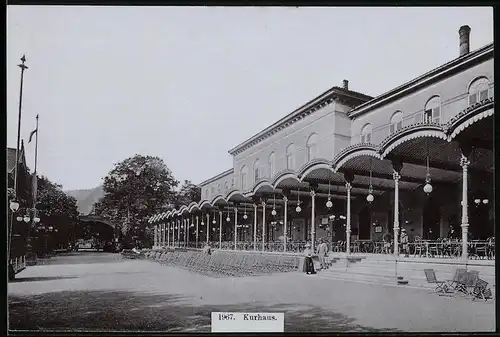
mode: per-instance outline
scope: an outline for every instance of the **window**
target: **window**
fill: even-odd
[[[211,191],[212,197],[215,193],[215,188],[213,185],[211,188]]]
[[[209,190],[207,187],[205,190],[205,199],[208,199],[209,195]]]
[[[247,185],[247,171],[246,166],[243,166],[240,171],[240,176],[241,186],[242,190],[245,190]]]
[[[317,135],[314,133],[310,135],[306,143],[306,161],[308,162],[316,157],[317,147]]]
[[[224,186],[225,191],[226,191],[230,188],[229,187],[228,181],[225,181]]]
[[[391,118],[390,123],[390,133],[392,133],[402,128],[402,123],[403,115],[401,111],[396,111]]]
[[[469,95],[469,106],[488,98],[489,96],[489,81],[488,79],[484,77],[480,77],[472,82],[470,86],[468,91]]]
[[[370,123],[368,123],[364,125],[361,132],[361,143],[371,143],[372,129],[372,127]]]
[[[438,96],[433,96],[427,103],[424,110],[424,122],[431,123],[429,122],[438,123],[440,122],[440,110],[441,106],[440,97]]]
[[[287,147],[286,151],[287,169],[293,170],[294,168],[294,156],[295,148],[293,143]]]
[[[273,152],[269,155],[268,162],[268,166],[269,178],[271,178],[274,176],[275,172],[275,153]]]
[[[255,182],[259,180],[259,168],[260,162],[259,164],[259,159],[256,159],[254,163],[254,168],[253,166],[254,174],[254,178]]]
[[[218,183],[217,188],[217,192],[220,193],[221,191],[221,185],[222,184]]]

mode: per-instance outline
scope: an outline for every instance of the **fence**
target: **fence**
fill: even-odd
[[[10,260],[10,262],[13,267],[15,273],[17,273],[21,271],[26,268],[26,256],[22,255],[24,256],[17,257],[13,259]]]

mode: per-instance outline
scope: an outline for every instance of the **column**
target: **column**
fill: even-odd
[[[167,237],[167,247],[171,246],[170,245],[170,222],[167,222],[166,229],[167,235],[166,233]]]
[[[394,169],[393,178],[395,183],[394,204],[394,256],[398,257],[399,253],[399,199],[399,181],[401,177],[399,173],[395,170]]]
[[[346,224],[346,251],[347,255],[350,255],[351,227],[351,189],[352,187],[350,182],[346,182],[347,200],[347,210],[346,219],[347,217]]]
[[[165,225],[163,222],[161,225],[161,246],[163,247],[165,244]]]
[[[238,224],[238,220],[237,207],[234,207],[234,211],[235,213],[234,218],[235,216],[234,223],[234,250],[237,250],[237,236],[238,230],[237,232]]]
[[[188,234],[190,222],[189,224],[189,216],[186,220],[185,218],[185,231],[184,235],[185,239],[185,247],[189,246],[188,245],[188,240],[189,236]]]
[[[158,227],[156,224],[154,227],[154,245],[152,245],[156,248],[158,245]]]
[[[177,244],[179,248],[181,245],[181,229],[182,219],[181,219],[177,221],[177,226],[178,230],[177,235]]]
[[[284,239],[284,252],[286,252],[287,248],[287,207],[288,199],[285,195],[283,198],[284,204],[284,235],[283,233]]]
[[[311,199],[311,248],[314,253],[315,250],[315,193],[314,189],[310,191]]]
[[[462,167],[462,172],[463,176],[462,181],[462,222],[461,226],[462,230],[462,258],[467,261],[468,257],[468,226],[469,228],[468,219],[468,166],[470,162],[466,156],[463,153],[459,163]]]
[[[265,251],[265,243],[266,225],[265,219],[266,215],[265,213],[266,209],[266,204],[263,200],[262,203],[263,211],[262,222],[263,220],[262,227],[262,251]]]
[[[219,249],[222,249],[222,232],[223,216],[223,212],[221,211],[219,211]]]
[[[253,238],[254,242],[253,243],[254,251],[256,250],[257,234],[257,212],[258,208],[257,204],[253,204],[254,210],[254,221],[253,234]]]
[[[206,233],[206,242],[208,245],[210,233],[210,216],[208,212],[206,216],[207,220]]]
[[[195,244],[196,244],[195,248],[198,248],[199,231],[199,218],[200,217],[196,216],[196,227],[195,240]]]

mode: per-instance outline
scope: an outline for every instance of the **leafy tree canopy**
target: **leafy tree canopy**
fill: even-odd
[[[104,195],[102,199],[94,205],[94,213],[115,222],[122,230],[123,234],[127,234],[132,225],[144,227],[147,218],[166,206],[173,203],[177,196],[174,189],[179,184],[174,178],[171,172],[161,158],[156,157],[139,155],[134,156],[116,164],[104,179],[103,189]]]
[[[177,197],[174,203],[176,209],[183,205],[188,205],[192,202],[199,202],[201,199],[201,188],[193,183],[189,180],[185,180],[179,191],[177,193]]]
[[[75,219],[78,215],[76,200],[74,197],[69,196],[62,191],[62,186],[51,181],[47,178],[43,176],[38,177],[37,190],[37,204],[36,208],[41,211],[41,215],[49,217],[55,215]]]

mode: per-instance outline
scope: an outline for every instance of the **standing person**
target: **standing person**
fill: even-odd
[[[328,251],[328,245],[326,244],[324,239],[322,239],[321,242],[318,247],[318,255],[321,268],[322,269],[327,269],[326,258]]]
[[[384,243],[384,250],[385,254],[390,254],[390,253],[392,238],[391,234],[388,232],[384,235],[383,239]]]
[[[409,257],[408,246],[408,242],[409,240],[408,235],[405,228],[402,228],[401,233],[401,237],[402,251],[404,252],[404,256],[407,257]]]
[[[203,253],[209,255],[211,255],[211,246],[208,244],[210,243],[206,243],[203,249]]]
[[[303,271],[307,274],[316,274],[315,269],[314,271],[314,266],[313,257],[312,259],[313,252],[311,248],[311,245],[312,244],[308,243],[305,245],[304,256],[305,254],[304,267]]]

